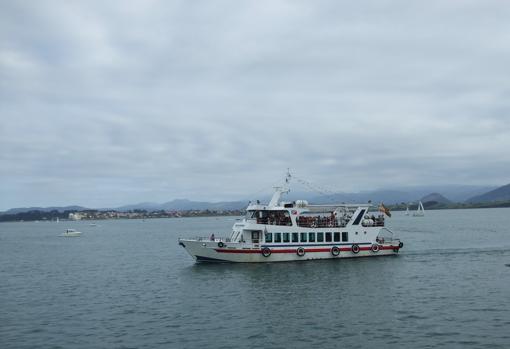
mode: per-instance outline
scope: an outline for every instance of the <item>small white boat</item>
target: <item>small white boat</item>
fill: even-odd
[[[81,236],[81,232],[77,231],[73,229],[66,229],[66,231],[60,236],[67,237],[77,237]]]
[[[409,205],[407,205],[405,213],[406,216],[409,216]]]
[[[421,201],[419,201],[418,207],[416,212],[413,213],[413,216],[418,217],[423,217],[425,211],[423,205]]]

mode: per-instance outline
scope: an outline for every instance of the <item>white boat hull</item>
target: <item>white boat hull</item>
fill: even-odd
[[[397,240],[380,244],[362,243],[335,244],[295,245],[280,246],[276,247],[262,244],[258,247],[249,246],[248,244],[236,243],[221,243],[213,241],[186,239],[179,239],[179,244],[184,247],[189,254],[198,262],[230,262],[253,263],[299,261],[319,259],[334,259],[347,258],[370,257],[394,255],[398,254],[402,244]],[[353,252],[353,245],[359,246],[359,252]],[[338,255],[334,255],[337,251],[334,247],[338,248]],[[303,250],[304,254],[298,255]]]
[[[81,232],[73,232],[71,233],[64,233],[60,235],[63,237],[77,237],[81,236]]]

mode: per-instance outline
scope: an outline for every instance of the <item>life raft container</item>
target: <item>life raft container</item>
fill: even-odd
[[[340,254],[340,248],[336,246],[333,246],[331,249],[331,254],[336,257],[337,256]]]
[[[298,249],[297,247],[296,254],[301,257],[305,255],[305,249],[303,247],[299,247]]]
[[[352,252],[355,254],[359,253],[360,252],[360,248],[357,244],[353,244],[351,248]]]
[[[269,248],[265,247],[266,248],[263,248],[261,252],[264,257],[269,257],[271,254],[271,250]]]

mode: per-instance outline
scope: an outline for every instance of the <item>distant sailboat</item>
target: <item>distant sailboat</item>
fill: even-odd
[[[409,216],[410,212],[409,214],[409,205],[407,205],[405,213],[406,216]]]
[[[423,205],[421,201],[419,201],[418,207],[417,211],[413,213],[413,216],[417,217],[421,217],[424,216],[424,212],[425,212]]]

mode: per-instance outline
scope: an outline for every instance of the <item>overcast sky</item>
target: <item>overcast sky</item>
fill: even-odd
[[[152,1],[4,1],[0,5],[0,210],[20,206],[77,204],[92,207],[105,207],[145,201],[165,202],[176,198],[217,201],[244,198],[280,181],[288,167],[300,177],[328,188],[351,191],[412,185],[467,184],[507,184],[510,180],[510,2],[492,1]]]

